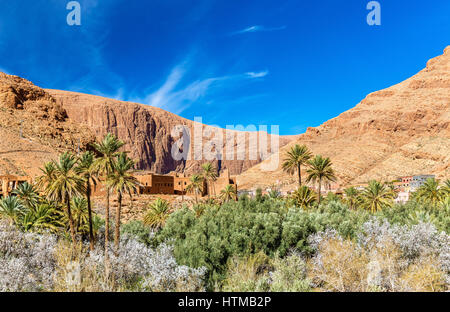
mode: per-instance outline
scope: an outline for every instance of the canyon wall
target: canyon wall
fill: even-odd
[[[450,46],[445,49],[444,54],[428,61],[426,68],[410,78],[389,88],[370,94],[353,108],[328,121],[316,128],[311,128],[281,149],[278,156],[282,161],[287,150],[296,144],[305,144],[315,153],[331,158],[334,168],[339,179],[338,184],[345,185],[365,182],[371,179],[390,181],[400,176],[419,174],[434,174],[442,180],[450,177]],[[276,184],[281,188],[289,190],[296,187],[296,178],[283,172],[280,161],[279,169],[269,172],[264,172],[259,164],[238,176],[238,185],[246,188],[263,187]]]

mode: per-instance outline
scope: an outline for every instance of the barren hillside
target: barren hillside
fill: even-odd
[[[96,139],[100,139],[108,132],[112,132],[127,144],[124,148],[136,162],[139,169],[150,170],[159,173],[167,173],[173,170],[191,172],[197,171],[204,160],[174,160],[171,154],[171,149],[178,136],[173,137],[171,132],[175,125],[185,125],[191,130],[191,155],[193,155],[193,122],[158,108],[140,104],[119,101],[91,95],[55,90],[44,90],[21,78],[0,73],[0,174],[23,174],[36,175],[44,162],[56,157],[58,153],[67,150],[77,151],[84,148]],[[225,160],[215,163],[221,169],[230,169],[231,174],[238,174],[258,163],[260,159],[250,160],[247,156],[245,160]],[[223,132],[224,141],[223,145],[229,144],[235,148],[237,140],[227,142],[226,138],[230,131],[219,129]],[[245,133],[247,152],[257,147],[249,144],[249,134]],[[293,137],[280,137],[280,145],[288,143]],[[202,142],[208,141],[209,137],[205,135]]]
[[[450,46],[445,49],[444,54],[428,61],[426,68],[414,76],[387,89],[370,94],[355,107],[328,121],[316,128],[310,128],[303,134],[280,150],[280,165],[277,170],[270,172],[262,172],[260,163],[237,177],[240,187],[249,188],[278,184],[285,189],[292,189],[295,185],[295,177],[285,174],[281,169],[281,163],[287,149],[296,144],[305,144],[315,153],[331,158],[340,184],[365,182],[371,179],[391,180],[403,175],[424,174],[429,173],[441,178],[450,178]]]

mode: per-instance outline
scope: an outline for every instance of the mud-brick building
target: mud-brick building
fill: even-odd
[[[191,182],[190,181],[190,177],[185,176],[185,174],[183,173],[173,173],[174,181],[174,194],[180,195],[187,194],[187,188]],[[203,189],[206,189],[206,185],[205,183]]]
[[[176,173],[174,172],[168,175],[160,175],[148,172],[135,172],[133,175],[139,183],[137,187],[136,194],[142,194],[153,195],[153,194],[176,195],[180,195],[191,194],[186,190],[190,184],[190,178],[181,173]],[[211,195],[219,195],[221,190],[225,188],[228,184],[234,185],[237,191],[236,179],[231,177],[228,170],[225,170],[217,179],[217,180],[208,187],[207,182],[203,180],[203,191],[201,195],[204,196],[208,195],[208,192],[211,192]],[[101,182],[91,188],[94,196],[101,196],[105,195],[105,186]]]
[[[228,169],[225,169],[220,175],[214,182],[209,189],[213,196],[214,195],[219,195],[222,189],[223,190],[227,185],[231,185],[235,187],[237,192],[237,188],[236,177],[231,177]]]
[[[136,174],[134,175],[140,184],[138,188],[138,194],[174,194],[174,177],[167,175],[159,175],[148,173],[144,173],[140,174]]]
[[[31,178],[26,176],[6,175],[0,175],[0,198],[6,197],[11,195],[14,190],[21,184],[26,182],[31,183]]]

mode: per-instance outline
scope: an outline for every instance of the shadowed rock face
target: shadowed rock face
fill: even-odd
[[[331,158],[336,172],[341,184],[365,182],[371,179],[392,180],[400,176],[416,174],[435,174],[438,178],[447,179],[450,175],[450,46],[445,49],[444,54],[428,61],[426,68],[411,78],[387,89],[370,94],[355,107],[328,121],[316,128],[311,128],[281,149],[279,154],[281,161],[288,149],[295,144],[305,144],[315,153]],[[261,163],[240,175],[237,181],[241,187],[267,186],[277,182],[286,189],[295,188],[295,177],[285,174],[280,167],[273,172],[262,172]]]
[[[145,170],[149,170],[159,173],[167,173],[173,171],[191,173],[199,171],[201,166],[206,160],[175,160],[170,153],[174,143],[180,137],[171,135],[172,129],[179,124],[190,128],[191,140],[191,159],[193,159],[194,122],[183,118],[158,108],[146,105],[119,101],[96,96],[56,90],[46,90],[66,111],[69,119],[86,126],[93,131],[98,138],[109,132],[113,133],[126,143],[124,149],[130,152],[130,156],[137,161],[137,168]],[[238,174],[260,162],[260,158],[252,160],[248,156],[248,150],[257,148],[249,143],[249,133],[244,133],[245,137],[247,157],[243,160],[237,160],[235,155],[234,160],[213,161],[218,168],[230,170],[231,174]],[[223,144],[225,149],[227,134],[234,133],[227,130],[219,129],[223,134]],[[286,145],[293,137],[280,137],[280,145]],[[205,135],[203,142],[207,142],[209,138]],[[237,139],[231,145],[236,148]],[[212,128],[202,125],[203,129]]]
[[[57,154],[65,150],[75,151],[86,147],[96,139],[100,139],[108,132],[113,133],[126,143],[124,148],[136,162],[139,169],[150,170],[159,173],[168,173],[172,171],[183,171],[190,173],[198,171],[205,160],[175,160],[171,154],[173,143],[180,137],[171,135],[172,129],[179,124],[185,126],[191,130],[191,147],[193,146],[193,122],[158,108],[140,104],[119,101],[91,95],[55,90],[44,90],[21,78],[0,73],[0,134],[3,140],[0,147],[0,172],[36,174],[44,161],[57,157]],[[253,145],[249,145],[250,134],[244,132],[247,156],[244,160],[231,160],[213,161],[220,170],[230,169],[231,174],[238,174],[261,161],[258,157],[249,161],[248,150],[257,148]],[[227,141],[227,134],[234,133],[227,130],[214,128],[223,133],[223,142]],[[280,137],[280,145],[287,144],[293,137]],[[236,141],[228,143],[235,148]],[[203,142],[209,141],[209,137],[204,137]],[[205,130],[211,127],[200,125]],[[193,159],[193,147],[191,149],[191,159]],[[27,162],[30,157],[33,161]]]

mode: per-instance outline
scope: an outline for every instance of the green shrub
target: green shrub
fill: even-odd
[[[306,292],[311,291],[310,281],[307,278],[306,264],[300,255],[294,253],[289,255],[284,258],[276,257],[271,264],[274,266],[274,270],[271,275],[270,291],[277,292]]]
[[[276,212],[281,210],[282,204],[277,206],[267,202],[261,203],[251,200],[247,202],[229,202],[219,207],[208,207],[199,218],[190,210],[185,209],[174,213],[169,219],[165,227],[157,236],[159,242],[174,239],[174,253],[178,262],[192,267],[199,267],[203,266],[208,269],[210,288],[216,282],[220,282],[225,276],[227,262],[230,256],[235,255],[243,256],[253,254],[262,251],[270,255],[274,253],[280,244],[283,213]]]
[[[131,221],[121,226],[121,235],[128,235],[134,238],[139,242],[146,244],[147,246],[154,245],[154,243],[151,229],[140,221]]]
[[[207,289],[211,290],[221,285],[227,275],[227,271],[230,259],[247,257],[261,252],[273,258],[277,254],[284,259],[292,248],[307,258],[314,253],[308,242],[308,236],[333,228],[341,237],[352,240],[356,238],[364,223],[368,221],[373,214],[368,211],[360,209],[350,210],[344,203],[334,200],[308,211],[290,206],[286,200],[275,200],[270,198],[260,199],[253,199],[242,197],[236,202],[228,202],[219,207],[214,205],[207,205],[200,216],[193,211],[186,208],[173,213],[167,221],[166,225],[156,236],[156,242],[161,243],[170,240],[174,243],[174,255],[179,265],[186,265],[194,268],[205,267],[207,271]],[[448,229],[449,215],[445,209],[437,210],[431,210],[412,204],[407,205],[399,205],[377,212],[376,217],[388,219],[390,223],[409,224],[416,224],[425,218],[430,219],[440,229]],[[251,283],[244,287],[265,287],[260,279],[256,285]],[[422,211],[426,211],[427,215],[422,215]]]
[[[277,254],[272,260],[263,253],[259,253],[242,258],[236,257],[231,258],[228,264],[228,274],[223,284],[223,288],[216,290],[242,292],[265,292],[269,291],[278,292],[304,292],[311,291],[310,282],[306,277],[306,265],[302,258],[297,254],[291,254],[284,258],[280,258]]]
[[[390,224],[407,225],[415,225],[420,222],[431,223],[435,226],[438,231],[443,231],[450,234],[450,206],[443,205],[437,208],[413,200],[403,204],[397,204],[390,208],[386,208],[377,213],[377,216],[381,219],[386,219]]]

